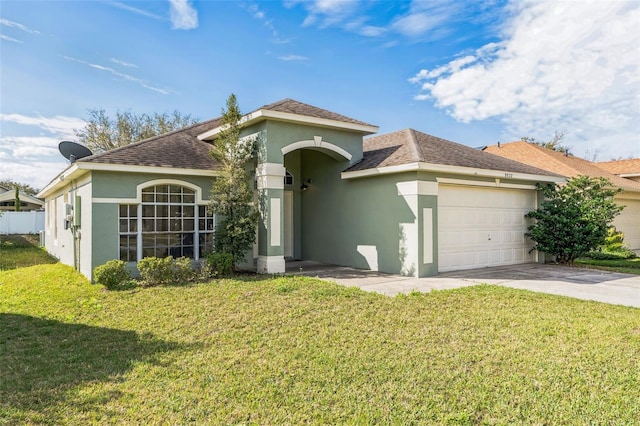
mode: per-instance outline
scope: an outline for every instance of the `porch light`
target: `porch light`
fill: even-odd
[[[303,183],[301,187],[301,190],[306,191],[308,188],[310,183],[312,182],[311,179],[306,179],[302,181],[304,182]]]

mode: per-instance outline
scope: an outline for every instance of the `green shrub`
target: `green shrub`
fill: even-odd
[[[190,259],[183,257],[176,259],[170,256],[164,258],[150,257],[146,257],[140,260],[137,265],[141,278],[146,285],[150,286],[176,284],[181,284],[190,281],[193,276]]]
[[[234,258],[232,254],[224,252],[216,252],[210,253],[207,257],[207,261],[210,266],[212,276],[216,277],[227,276],[231,275],[233,270]]]
[[[119,260],[111,260],[102,265],[99,266],[94,269],[94,279],[96,283],[104,285],[107,289],[112,290],[124,288],[131,280],[131,275],[126,268],[126,262]]]
[[[609,251],[605,249],[601,251],[592,251],[587,254],[586,257],[596,260],[609,260],[632,259],[638,256],[631,250],[627,248],[623,247],[615,251]]]
[[[185,257],[181,257],[174,260],[171,266],[171,272],[172,284],[181,284],[186,283],[193,280],[195,275],[191,263],[191,259]]]

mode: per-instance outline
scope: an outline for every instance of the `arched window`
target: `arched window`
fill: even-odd
[[[153,256],[162,258],[167,256],[192,258],[197,260],[213,249],[214,218],[205,205],[196,203],[196,195],[194,189],[176,184],[156,184],[141,189],[141,204],[120,205],[120,259],[126,261],[136,261],[142,258]]]

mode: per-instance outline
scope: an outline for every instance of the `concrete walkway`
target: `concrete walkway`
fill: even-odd
[[[528,264],[467,270],[444,273],[436,277],[420,278],[408,277],[304,261],[287,263],[287,273],[316,277],[347,286],[355,286],[367,291],[371,291],[390,296],[413,291],[427,292],[433,290],[444,290],[477,285],[483,283],[577,298],[640,308],[640,276],[556,265]]]

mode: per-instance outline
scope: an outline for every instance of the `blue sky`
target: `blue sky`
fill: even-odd
[[[228,95],[235,92],[243,113],[288,97],[380,126],[380,134],[409,127],[473,147],[516,140],[523,136],[550,139],[555,130],[566,130],[565,142],[576,155],[601,161],[640,156],[640,2],[530,1],[340,1],[336,0],[251,2],[247,1],[1,1],[0,8],[0,179],[9,178],[41,188],[68,165],[56,149],[59,140],[74,139],[74,130],[81,127],[89,109],[105,109],[111,116],[115,111],[166,112],[177,110],[203,121],[219,115]]]

